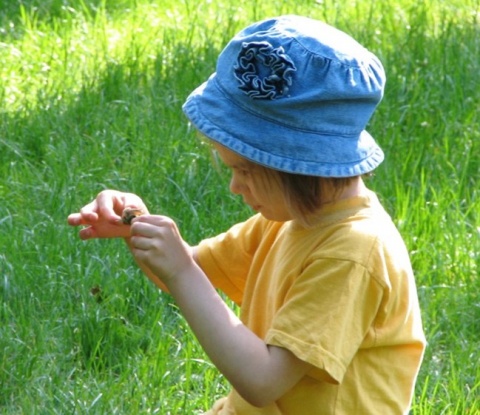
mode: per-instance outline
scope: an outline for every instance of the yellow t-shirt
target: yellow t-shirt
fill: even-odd
[[[295,222],[273,222],[257,215],[216,237],[203,241],[197,248],[199,263],[214,285],[223,291],[240,306],[240,317],[244,324],[268,344],[286,348],[315,368],[273,405],[263,408],[252,407],[235,390],[215,404],[207,415],[275,415],[280,414],[303,415],[392,415],[408,413],[415,381],[423,355],[425,343],[415,283],[407,250],[399,233],[372,191],[366,196],[343,200],[324,208],[321,217],[313,228],[305,229]]]

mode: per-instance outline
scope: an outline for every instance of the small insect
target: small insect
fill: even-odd
[[[103,300],[103,293],[101,287],[98,285],[96,285],[90,289],[90,293],[95,299],[97,303],[101,303]]]
[[[132,221],[134,218],[142,215],[145,213],[142,209],[132,208],[127,208],[123,210],[122,217],[122,222],[125,224],[130,225]]]

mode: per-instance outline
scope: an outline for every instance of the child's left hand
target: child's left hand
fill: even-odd
[[[167,285],[169,280],[176,277],[190,269],[194,265],[193,250],[182,238],[178,229],[174,221],[166,216],[154,215],[144,215],[134,219],[131,228],[131,247],[133,255],[138,262],[145,265]]]

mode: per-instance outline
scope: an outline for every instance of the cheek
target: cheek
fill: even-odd
[[[259,201],[263,205],[269,205],[274,206],[279,203],[278,193],[273,191],[275,190],[268,183],[264,183],[256,183],[249,186],[250,191],[255,200]]]
[[[269,200],[274,201],[278,200],[278,196],[280,192],[279,193],[278,184],[273,179],[268,177],[264,174],[258,174],[258,176],[255,176],[255,180],[251,180],[250,187],[253,193],[265,200]]]
[[[257,180],[251,179],[249,179],[245,181],[245,185],[249,190],[250,193],[256,197],[260,197],[264,196],[267,191],[267,187]]]

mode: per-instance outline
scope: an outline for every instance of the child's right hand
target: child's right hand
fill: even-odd
[[[145,213],[149,213],[141,198],[134,194],[111,190],[104,190],[98,194],[93,201],[81,208],[80,212],[70,214],[68,217],[68,224],[72,226],[86,226],[79,233],[80,238],[84,240],[94,238],[99,238],[130,237],[130,226],[123,224],[121,218],[123,210],[128,207],[142,209]]]

